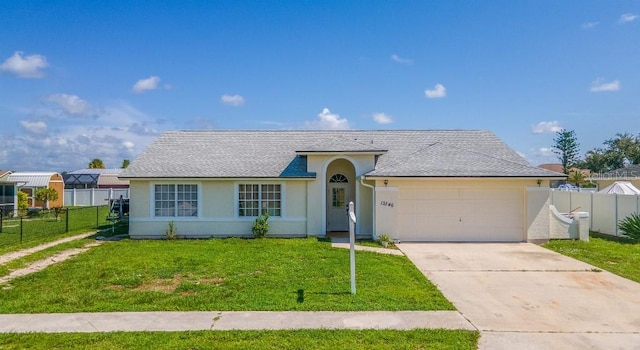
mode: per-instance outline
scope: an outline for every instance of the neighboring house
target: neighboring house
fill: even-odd
[[[34,196],[35,190],[42,188],[50,188],[55,190],[58,194],[58,199],[54,201],[49,201],[49,208],[62,207],[64,202],[64,182],[62,177],[59,173],[53,172],[14,172],[7,177],[9,181],[16,183],[17,189],[26,193],[28,197],[29,207],[35,207],[44,208],[46,204],[35,199]]]
[[[15,216],[17,213],[15,212],[17,204],[17,193],[16,184],[8,180],[8,176],[12,173],[10,171],[6,171],[0,170],[0,208],[2,211],[1,215],[8,215],[12,212]]]
[[[546,164],[541,164],[537,167],[544,169],[552,171],[559,173],[563,173],[564,169],[563,165],[558,163],[550,163]],[[588,169],[581,169],[574,167],[569,170],[569,172],[579,171],[583,173],[586,180],[590,179],[591,175],[591,171]],[[549,183],[551,188],[558,188],[559,186],[567,183],[566,178],[561,180],[553,180]]]
[[[80,169],[64,174],[65,189],[81,189],[102,188],[123,189],[129,187],[129,182],[118,178],[123,169]]]
[[[527,213],[527,187],[548,187],[549,180],[562,179],[565,175],[532,166],[490,131],[441,131],[419,130],[394,131],[172,131],[164,133],[119,176],[130,181],[130,235],[134,238],[162,238],[169,222],[173,221],[179,235],[191,237],[249,236],[254,219],[265,211],[269,213],[269,234],[275,236],[324,236],[330,231],[348,231],[348,221],[345,208],[350,201],[354,201],[357,220],[356,233],[360,236],[387,234],[394,239],[408,241],[527,241],[527,218],[537,213]]]
[[[594,174],[591,176],[591,180],[597,182],[598,188],[603,189],[609,186],[617,181],[629,181],[634,187],[640,188],[640,163],[635,165],[631,165],[624,168],[609,171],[609,172],[598,174]]]
[[[558,163],[548,163],[546,164],[542,164],[538,165],[538,167],[544,169],[552,171],[559,173],[563,173],[564,169],[563,165]]]

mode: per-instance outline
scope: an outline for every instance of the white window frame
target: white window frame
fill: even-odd
[[[200,217],[202,212],[202,203],[203,199],[202,194],[202,186],[200,183],[188,182],[158,182],[150,184],[150,217],[160,220],[170,218],[178,220],[185,220],[196,219]],[[182,201],[178,199],[178,186],[182,185],[191,186],[196,186],[195,195],[196,193],[196,215],[192,216],[179,215],[180,209],[178,203]],[[156,215],[156,186],[173,186],[174,196],[173,200],[174,202],[173,211],[174,211],[173,215]],[[192,199],[187,201],[193,201]]]
[[[263,199],[263,192],[262,186],[275,185],[280,186],[280,196],[279,200],[280,204],[280,214],[279,216],[269,214],[271,218],[278,219],[286,217],[285,213],[286,193],[285,188],[285,184],[281,182],[266,182],[244,181],[239,181],[235,183],[234,194],[234,205],[235,217],[242,219],[244,218],[252,220],[258,216],[263,214],[262,210],[263,201],[267,201],[271,200],[269,198]],[[259,211],[257,216],[244,215],[240,215],[240,189],[241,185],[245,185],[258,186],[258,209]]]

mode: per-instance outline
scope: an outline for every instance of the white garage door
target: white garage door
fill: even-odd
[[[400,187],[398,193],[398,219],[399,239],[406,241],[498,241],[519,242],[524,240],[524,190],[520,188],[466,188],[462,187],[446,188]]]

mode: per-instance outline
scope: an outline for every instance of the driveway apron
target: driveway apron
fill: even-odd
[[[542,349],[603,348],[640,349],[640,284],[598,269],[590,265],[532,244],[519,243],[402,243],[397,245],[409,258],[443,293],[470,322],[482,333],[480,348],[493,349]]]

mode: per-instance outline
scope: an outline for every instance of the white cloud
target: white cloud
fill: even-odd
[[[374,113],[372,116],[373,119],[376,123],[381,124],[389,124],[393,122],[394,121],[392,117],[383,113]]]
[[[138,93],[139,94],[149,90],[154,90],[158,88],[158,85],[161,79],[157,76],[150,76],[149,78],[140,80],[135,83],[132,89],[134,93]]]
[[[41,121],[30,121],[22,120],[24,121],[20,121],[20,125],[28,132],[35,134],[39,134],[39,135],[48,133],[47,132],[47,125],[45,122]]]
[[[223,95],[222,95],[220,100],[223,104],[233,106],[241,106],[245,104],[245,98],[242,96],[237,94],[233,95],[225,94]]]
[[[397,63],[402,64],[411,64],[413,63],[413,59],[402,58],[396,54],[392,54],[394,55],[391,55],[391,60]]]
[[[555,154],[552,148],[546,147],[540,147],[535,153],[536,156],[548,157],[556,155]]]
[[[618,91],[621,89],[620,82],[619,80],[615,80],[611,82],[605,82],[603,78],[599,78],[592,82],[590,89],[591,92],[597,92],[614,91]]]
[[[433,89],[429,89],[425,90],[425,96],[430,99],[437,98],[444,98],[446,95],[446,88],[442,85],[443,84],[437,83]]]
[[[563,129],[559,126],[559,122],[557,121],[543,121],[541,122],[540,122],[536,125],[532,126],[532,131],[534,134],[551,133],[555,133]]]
[[[46,101],[51,102],[59,106],[62,110],[68,114],[76,116],[81,116],[85,115],[89,112],[90,106],[86,101],[75,95],[66,94],[62,93],[63,94],[54,94],[50,95],[45,98]]]
[[[48,64],[44,56],[36,54],[27,56],[23,56],[23,52],[17,50],[13,55],[5,60],[0,66],[0,71],[5,71],[21,78],[41,78],[45,76],[41,69],[47,68]]]
[[[108,167],[119,167],[123,159],[133,159],[157,138],[161,131],[176,128],[176,126],[155,118],[133,107],[125,102],[118,102],[99,108],[90,108],[96,118],[57,118],[45,115],[46,120],[32,118],[33,115],[40,115],[41,109],[26,110],[22,113],[31,117],[18,123],[24,131],[20,133],[0,135],[0,159],[5,168],[18,171],[69,171],[86,167],[89,161],[94,158],[101,158]]]
[[[591,29],[595,27],[600,23],[598,22],[586,22],[581,25],[582,30],[583,29]]]
[[[627,23],[635,21],[638,17],[638,15],[637,14],[629,13],[624,13],[626,14],[622,14],[619,19],[619,23]]]
[[[318,114],[318,119],[315,121],[306,123],[307,128],[311,129],[330,130],[341,130],[350,129],[349,121],[345,118],[340,118],[339,114],[332,114],[328,108],[324,108],[320,114]]]

